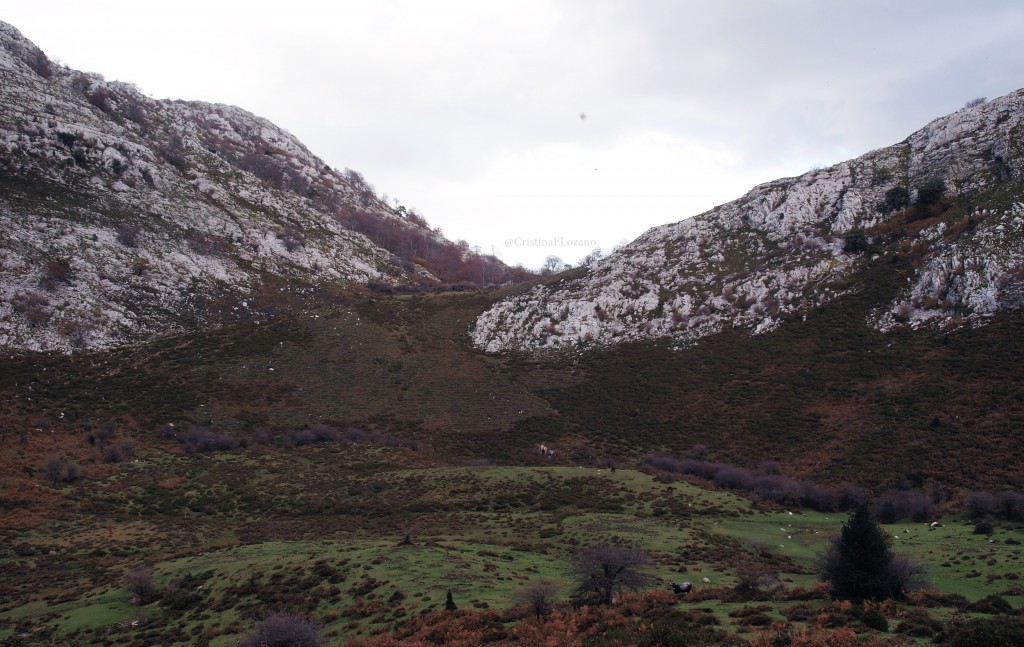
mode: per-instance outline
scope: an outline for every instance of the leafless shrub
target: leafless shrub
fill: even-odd
[[[13,56],[24,63],[37,74],[44,78],[50,78],[53,73],[52,64],[44,53],[37,47],[29,43],[23,43],[16,40],[12,40],[4,45]]]
[[[905,593],[909,593],[923,589],[928,585],[926,569],[902,553],[895,553],[889,566],[889,572],[895,583],[897,590]]]
[[[935,507],[931,497],[921,490],[898,490],[890,489],[882,493],[876,501],[873,511],[875,517],[884,523],[892,523],[901,519],[910,518],[914,521],[923,522],[933,517]]]
[[[754,475],[747,469],[731,466],[725,466],[717,470],[713,480],[717,486],[735,489],[748,490],[752,489],[755,482]]]
[[[181,136],[175,133],[170,136],[167,141],[159,146],[158,151],[165,161],[174,166],[180,169],[185,167],[187,163],[187,157],[184,142]]]
[[[98,443],[100,447],[105,447],[116,435],[116,429],[114,423],[111,421],[106,421],[100,424],[93,436],[94,442]]]
[[[124,583],[126,588],[136,596],[132,601],[133,604],[140,606],[147,603],[155,598],[156,594],[156,588],[153,569],[145,565],[137,565],[126,572],[124,578]]]
[[[108,463],[122,463],[128,460],[133,455],[133,447],[130,442],[125,441],[115,445],[110,445],[104,453],[103,460]]]
[[[129,98],[124,103],[123,111],[125,118],[141,126],[145,127],[148,121],[143,107],[141,102],[134,98]]]
[[[192,427],[178,438],[187,453],[200,452],[205,453],[231,450],[236,448],[238,442],[230,436],[216,432],[210,429],[201,427]]]
[[[908,323],[913,313],[913,306],[907,302],[901,302],[896,308],[893,314],[895,320],[900,323]]]
[[[240,446],[249,448],[261,445],[268,445],[271,441],[271,434],[265,429],[260,428],[252,431],[250,435],[240,441]]]
[[[281,240],[288,252],[293,252],[305,245],[305,238],[300,228],[293,226],[284,226],[279,229],[276,234],[277,238]]]
[[[306,429],[290,430],[285,432],[285,436],[289,439],[294,446],[301,446],[318,443],[334,442],[342,440],[343,436],[337,429],[324,425],[318,425],[311,429]]]
[[[767,591],[774,590],[781,587],[778,574],[771,566],[763,563],[746,563],[738,568],[736,572],[737,584],[733,587],[736,592],[746,595],[755,595]]]
[[[764,541],[751,539],[747,541],[747,545],[749,545],[754,553],[759,558],[764,557],[770,554],[770,548],[768,543]]]
[[[99,86],[91,91],[86,95],[88,102],[97,108],[105,112],[109,109],[109,103],[110,95],[107,89],[103,86]]]
[[[63,285],[68,285],[72,279],[72,274],[69,261],[63,259],[48,262],[44,267],[39,283],[40,287],[50,292],[54,291],[59,287]]]
[[[200,255],[214,257],[220,256],[223,252],[224,248],[223,242],[215,236],[201,232],[192,232],[187,236],[186,241],[190,249]]]
[[[682,465],[679,460],[668,454],[660,453],[644,457],[643,462],[646,465],[661,470],[675,473],[679,473],[683,472]]]
[[[998,507],[997,512],[999,516],[1007,520],[1020,521],[1024,521],[1024,492],[1014,491],[1008,491],[1001,493],[998,497]]]
[[[515,593],[514,600],[516,604],[526,606],[539,619],[550,614],[553,609],[555,600],[558,590],[558,585],[548,580],[541,579],[528,584]]]
[[[710,452],[709,446],[703,443],[698,443],[692,447],[687,456],[688,458],[696,460],[705,460],[708,456]]]
[[[138,225],[132,224],[123,224],[118,227],[116,231],[116,240],[126,247],[133,248],[138,247],[139,237],[141,229]]]
[[[322,643],[319,628],[302,616],[274,613],[269,615],[261,622],[257,626],[254,631],[244,637],[236,643],[236,647],[319,647]]]
[[[972,491],[967,496],[965,502],[965,507],[972,518],[980,518],[990,514],[996,511],[998,503],[996,496],[986,491]]]
[[[52,319],[53,314],[49,307],[49,302],[47,298],[41,295],[34,293],[19,293],[12,298],[11,303],[12,309],[26,319],[30,328],[36,328],[46,324]]]
[[[91,87],[92,83],[88,76],[83,73],[77,72],[72,75],[70,82],[70,86],[77,92],[83,94]]]
[[[43,471],[44,477],[54,483],[71,483],[82,477],[82,469],[75,463],[60,457],[52,457],[47,462]]]

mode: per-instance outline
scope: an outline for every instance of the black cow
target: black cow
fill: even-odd
[[[684,595],[688,593],[692,590],[692,583],[687,581],[688,582],[676,583],[672,583],[669,588],[677,595]]]

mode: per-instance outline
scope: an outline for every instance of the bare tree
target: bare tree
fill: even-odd
[[[154,572],[151,567],[144,565],[138,565],[128,570],[124,577],[125,587],[135,595],[131,603],[137,605],[142,605],[153,599],[156,593],[156,588],[154,578]]]
[[[530,583],[516,593],[514,599],[516,603],[524,605],[531,609],[538,619],[549,615],[554,605],[554,600],[558,590],[558,585],[550,581],[541,579]]]
[[[600,248],[594,248],[590,253],[583,257],[580,261],[580,266],[588,266],[604,257],[604,254]]]
[[[587,547],[572,558],[572,566],[581,579],[573,594],[574,601],[579,604],[612,604],[619,595],[626,590],[636,590],[645,584],[648,578],[642,570],[649,562],[648,556],[640,550],[610,545],[606,543],[599,543]]]
[[[568,268],[565,262],[560,257],[553,255],[546,258],[543,264],[541,272],[542,275],[546,276],[560,272]]]

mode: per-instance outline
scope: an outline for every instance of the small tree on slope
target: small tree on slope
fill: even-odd
[[[857,601],[899,598],[920,584],[922,570],[904,557],[893,554],[888,537],[883,530],[871,517],[866,506],[860,506],[852,514],[823,556],[821,562],[822,580],[829,583],[833,598]]]

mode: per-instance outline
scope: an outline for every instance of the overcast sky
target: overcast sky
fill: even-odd
[[[463,239],[510,262],[536,267],[552,253],[574,263],[595,245],[606,251],[656,225],[679,221],[743,195],[752,185],[848,159],[894,142],[978,96],[993,98],[1024,86],[1024,4],[1017,1],[869,0],[724,0],[690,1],[531,0],[270,2],[74,0],[0,1],[0,19],[13,24],[51,56],[71,67],[134,83],[153,98],[182,98],[234,104],[268,118],[293,133],[332,167],[358,169],[382,193],[416,209],[453,239]],[[529,239],[550,239],[556,246],[529,245]]]

